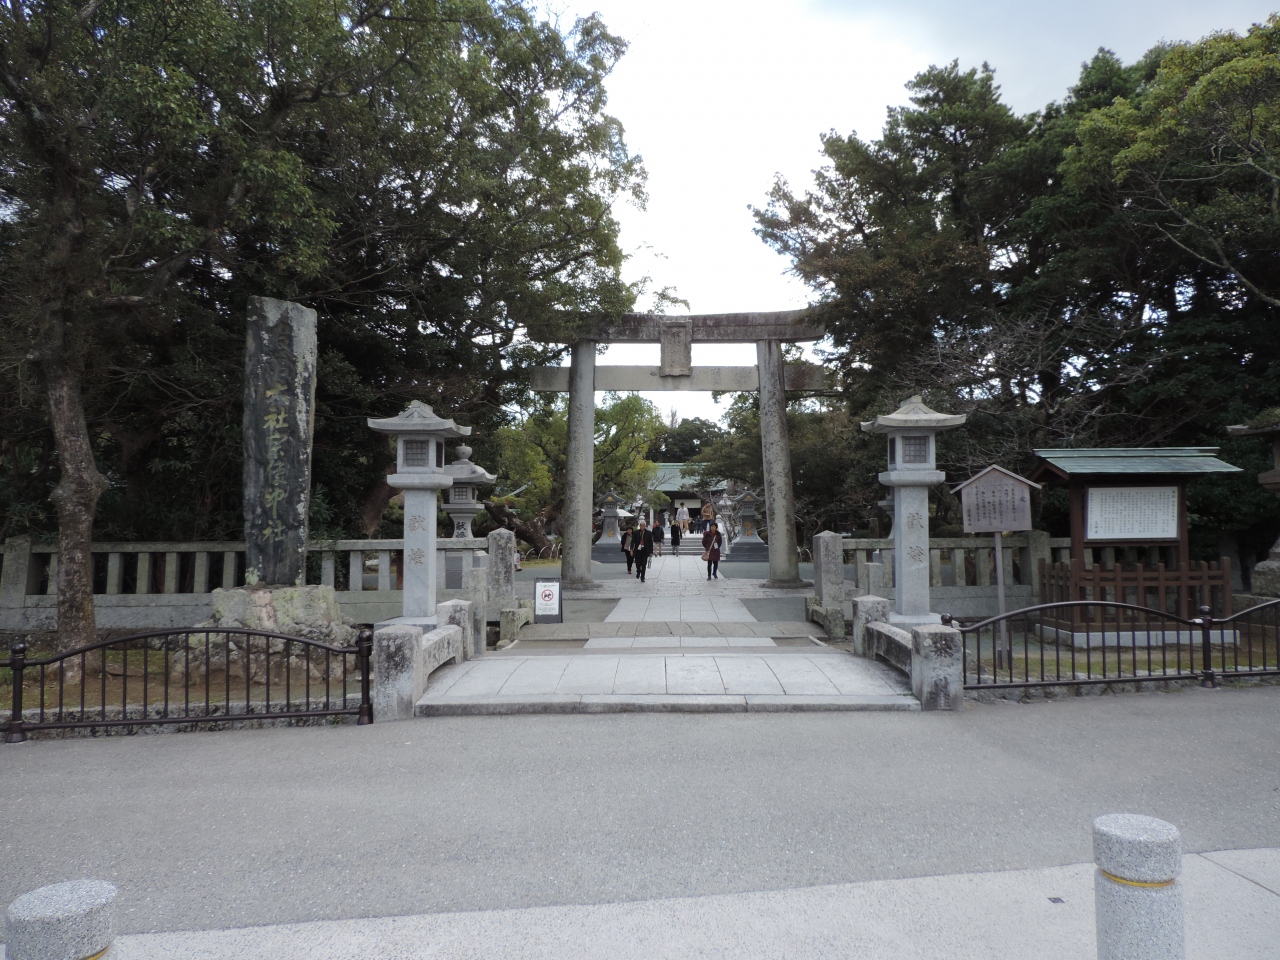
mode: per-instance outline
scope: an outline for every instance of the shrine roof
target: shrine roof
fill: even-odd
[[[1033,451],[1043,462],[1031,476],[1036,477],[1047,473],[1061,477],[1111,475],[1194,475],[1218,473],[1241,472],[1241,469],[1217,458],[1219,447],[1169,447],[1165,448],[1106,448],[1038,449]]]

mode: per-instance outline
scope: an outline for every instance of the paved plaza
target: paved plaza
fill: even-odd
[[[460,717],[347,726],[37,741],[0,749],[0,902],[65,877],[96,876],[119,885],[122,958],[295,958],[546,957],[987,957],[1016,960],[1092,955],[1091,819],[1124,810],[1162,817],[1181,828],[1187,853],[1188,916],[1193,958],[1270,959],[1280,936],[1274,848],[1280,847],[1280,687],[1261,687],[1077,698],[1033,704],[970,704],[960,713],[849,713]],[[224,931],[202,937],[175,936],[181,931]]]

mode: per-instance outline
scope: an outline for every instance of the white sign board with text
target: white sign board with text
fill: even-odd
[[[563,623],[561,589],[561,581],[557,579],[537,579],[534,584],[534,623]]]
[[[1087,489],[1085,540],[1095,541],[1134,540],[1177,540],[1179,535],[1178,512],[1178,488],[1174,486],[1154,487],[1091,487]]]

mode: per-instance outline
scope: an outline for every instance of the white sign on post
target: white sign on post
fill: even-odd
[[[534,585],[534,623],[559,623],[563,621],[561,598],[561,581],[557,579],[537,579]]]
[[[1155,487],[1091,487],[1087,489],[1086,522],[1085,539],[1097,541],[1120,540],[1178,540],[1178,488],[1174,486]]]

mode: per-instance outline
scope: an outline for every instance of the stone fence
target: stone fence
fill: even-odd
[[[934,610],[965,618],[994,616],[998,611],[993,545],[991,536],[971,536],[955,538],[930,538],[930,596]],[[1053,563],[1069,562],[1070,538],[1052,538],[1042,530],[1004,536],[1004,576],[1007,608],[1012,610],[1040,602],[1040,559]],[[846,574],[844,603],[846,620],[851,618],[850,600],[870,594],[893,600],[895,594],[893,576],[893,538],[842,538],[844,563],[853,568]]]
[[[95,609],[99,628],[143,630],[193,626],[212,615],[212,589],[244,586],[245,550],[244,543],[198,542],[161,542],[157,543],[97,543],[93,545]],[[308,545],[307,583],[334,586],[343,613],[355,623],[373,623],[401,615],[402,541],[398,539],[314,542]],[[24,632],[56,629],[57,546],[34,544],[25,537],[7,539],[0,564],[0,631]],[[475,578],[485,578],[489,560],[488,542],[480,537],[438,540],[438,596],[441,601],[475,598],[485,593]]]

